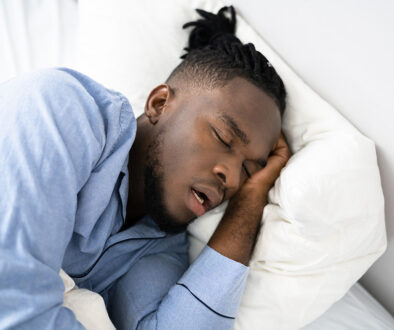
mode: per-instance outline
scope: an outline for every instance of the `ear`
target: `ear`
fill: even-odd
[[[146,102],[144,112],[148,118],[150,122],[154,125],[158,122],[160,115],[164,112],[170,98],[171,94],[171,87],[167,84],[161,84],[153,89],[150,93]]]

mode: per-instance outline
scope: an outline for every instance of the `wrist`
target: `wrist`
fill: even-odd
[[[261,188],[257,189],[251,185],[245,184],[229,201],[228,209],[231,209],[233,212],[247,210],[252,213],[257,213],[261,212],[262,213],[265,206],[267,204],[268,190]]]
[[[250,196],[248,197],[260,200],[263,202],[267,202],[268,193],[271,188],[272,187],[266,184],[256,183],[252,181],[248,182],[246,182],[242,188],[242,192],[241,193],[246,196]]]

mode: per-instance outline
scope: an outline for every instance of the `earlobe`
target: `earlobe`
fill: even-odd
[[[156,124],[168,105],[169,100],[171,95],[171,87],[167,84],[161,84],[153,89],[150,93],[146,102],[145,107],[145,114],[148,118],[150,122],[154,125]]]

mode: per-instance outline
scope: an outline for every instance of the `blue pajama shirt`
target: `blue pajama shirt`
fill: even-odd
[[[128,100],[119,93],[104,87],[83,74],[64,68],[42,70],[12,79],[0,85],[0,329],[83,329],[70,309],[62,306],[64,286],[58,273],[62,267],[75,281],[78,286],[100,293],[103,297],[111,319],[118,329],[231,329],[239,306],[249,268],[222,255],[207,245],[195,262],[189,265],[188,256],[188,241],[186,233],[168,234],[160,230],[149,216],[145,216],[135,225],[120,232],[125,218],[129,179],[127,164],[130,150],[136,135],[136,120]]]

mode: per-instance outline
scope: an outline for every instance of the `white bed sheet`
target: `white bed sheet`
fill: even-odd
[[[302,329],[305,330],[324,330],[328,329],[343,330],[355,329],[360,330],[394,330],[394,319],[388,311],[379,303],[357,282],[347,293],[344,297],[334,304],[327,312],[307,326]]]

